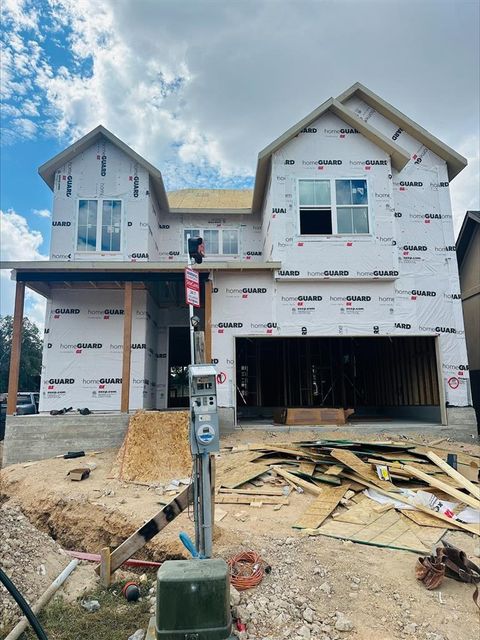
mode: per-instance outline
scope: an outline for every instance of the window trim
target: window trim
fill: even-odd
[[[219,252],[213,254],[208,252],[207,246],[206,251],[207,257],[212,256],[216,256],[235,257],[241,255],[240,238],[240,229],[235,227],[223,227],[219,228],[215,227],[208,228],[194,228],[193,226],[189,228],[182,228],[182,239],[184,255],[186,256],[188,252],[185,251],[186,247],[186,242],[185,233],[188,231],[199,231],[200,237],[204,238],[205,231],[219,231]],[[238,241],[237,242],[237,253],[223,253],[223,231],[233,231],[237,232]]]
[[[75,239],[74,237],[75,246],[74,253],[80,256],[89,255],[109,255],[114,256],[123,254],[124,230],[124,199],[116,197],[94,197],[85,196],[76,198]],[[120,231],[120,249],[117,251],[106,251],[101,249],[102,227],[103,202],[108,200],[113,200],[121,202]],[[93,250],[83,251],[78,248],[79,209],[79,203],[84,200],[93,200],[97,202],[97,219],[96,242],[97,249]]]
[[[373,225],[373,214],[369,197],[371,192],[369,177],[365,176],[345,177],[323,177],[314,178],[311,176],[304,176],[296,178],[297,200],[297,235],[303,238],[321,238],[344,237],[352,237],[356,239],[365,239],[373,237],[372,227]],[[301,209],[331,209],[332,221],[332,234],[301,234],[301,221],[300,217]],[[337,205],[336,187],[335,180],[365,180],[367,188],[367,196],[368,200],[367,205]],[[368,223],[369,232],[365,233],[342,233],[338,232],[338,223],[337,214],[338,208],[364,208],[367,207]],[[300,205],[300,182],[305,180],[316,181],[329,181],[331,200],[330,207],[326,205]]]

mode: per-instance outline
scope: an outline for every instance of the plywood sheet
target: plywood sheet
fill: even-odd
[[[365,463],[357,456],[351,452],[343,450],[331,450],[331,456],[355,471],[360,477],[386,490],[395,491],[397,490],[391,482],[379,479],[377,475],[369,465]]]
[[[123,444],[112,469],[120,479],[129,481],[151,483],[168,481],[175,478],[182,478],[190,476],[192,464],[190,448],[188,438],[188,411],[137,411],[130,419],[128,430]]]
[[[325,475],[330,475],[337,476],[343,471],[344,467],[339,465],[332,465],[325,471]]]
[[[260,463],[255,463],[247,461],[239,466],[229,470],[222,470],[221,473],[217,473],[217,480],[218,486],[224,487],[232,489],[240,486],[264,473],[269,470],[269,467]]]
[[[315,471],[316,464],[312,462],[301,462],[299,467],[299,471],[307,475],[312,476]]]
[[[402,508],[401,512],[404,516],[421,526],[425,526],[438,528],[456,530],[457,528],[454,524],[450,525],[444,521],[438,519],[428,514],[419,511],[406,509],[404,511]]]
[[[332,487],[324,488],[319,496],[312,502],[308,508],[300,517],[293,527],[301,529],[309,528],[313,529],[318,528],[321,524],[330,514],[336,507],[349,488],[349,484],[345,484],[339,487]]]
[[[220,494],[215,497],[215,503],[220,504],[248,504],[257,503],[278,505],[288,505],[289,501],[287,497],[264,496],[232,495]]]
[[[373,501],[365,500],[354,508],[369,522],[365,523],[352,523],[340,521],[339,518],[325,523],[315,532],[321,535],[342,539],[348,539],[358,543],[404,550],[425,554],[430,553],[431,547],[436,544],[445,533],[445,528],[428,527],[418,525],[393,509],[383,513],[373,511]]]

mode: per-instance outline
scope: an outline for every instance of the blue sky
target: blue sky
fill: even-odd
[[[37,167],[101,122],[161,170],[168,189],[192,187],[252,187],[257,152],[327,98],[340,93],[358,79],[469,159],[469,166],[452,184],[452,201],[456,230],[466,209],[479,208],[479,3],[475,0],[336,0],[181,0],[2,0],[2,141],[0,161],[1,255],[3,260],[42,259],[49,249],[51,193],[37,174]],[[6,271],[2,271],[0,313],[11,313],[13,290]],[[26,311],[41,324],[43,311],[42,301],[30,294]]]

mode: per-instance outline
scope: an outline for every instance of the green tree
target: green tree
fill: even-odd
[[[19,391],[38,391],[40,387],[40,378],[42,358],[42,339],[38,327],[27,318],[24,318],[23,322],[20,366],[19,387]],[[8,391],[8,381],[13,328],[13,316],[0,316],[0,394]]]

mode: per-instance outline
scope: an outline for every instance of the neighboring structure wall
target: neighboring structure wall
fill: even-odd
[[[460,267],[460,277],[467,346],[472,392],[472,399],[476,414],[477,426],[480,430],[480,225],[476,224],[471,238]]]
[[[460,278],[463,302],[463,308],[469,363],[471,370],[480,370],[480,225],[476,225],[463,259],[461,266]]]

